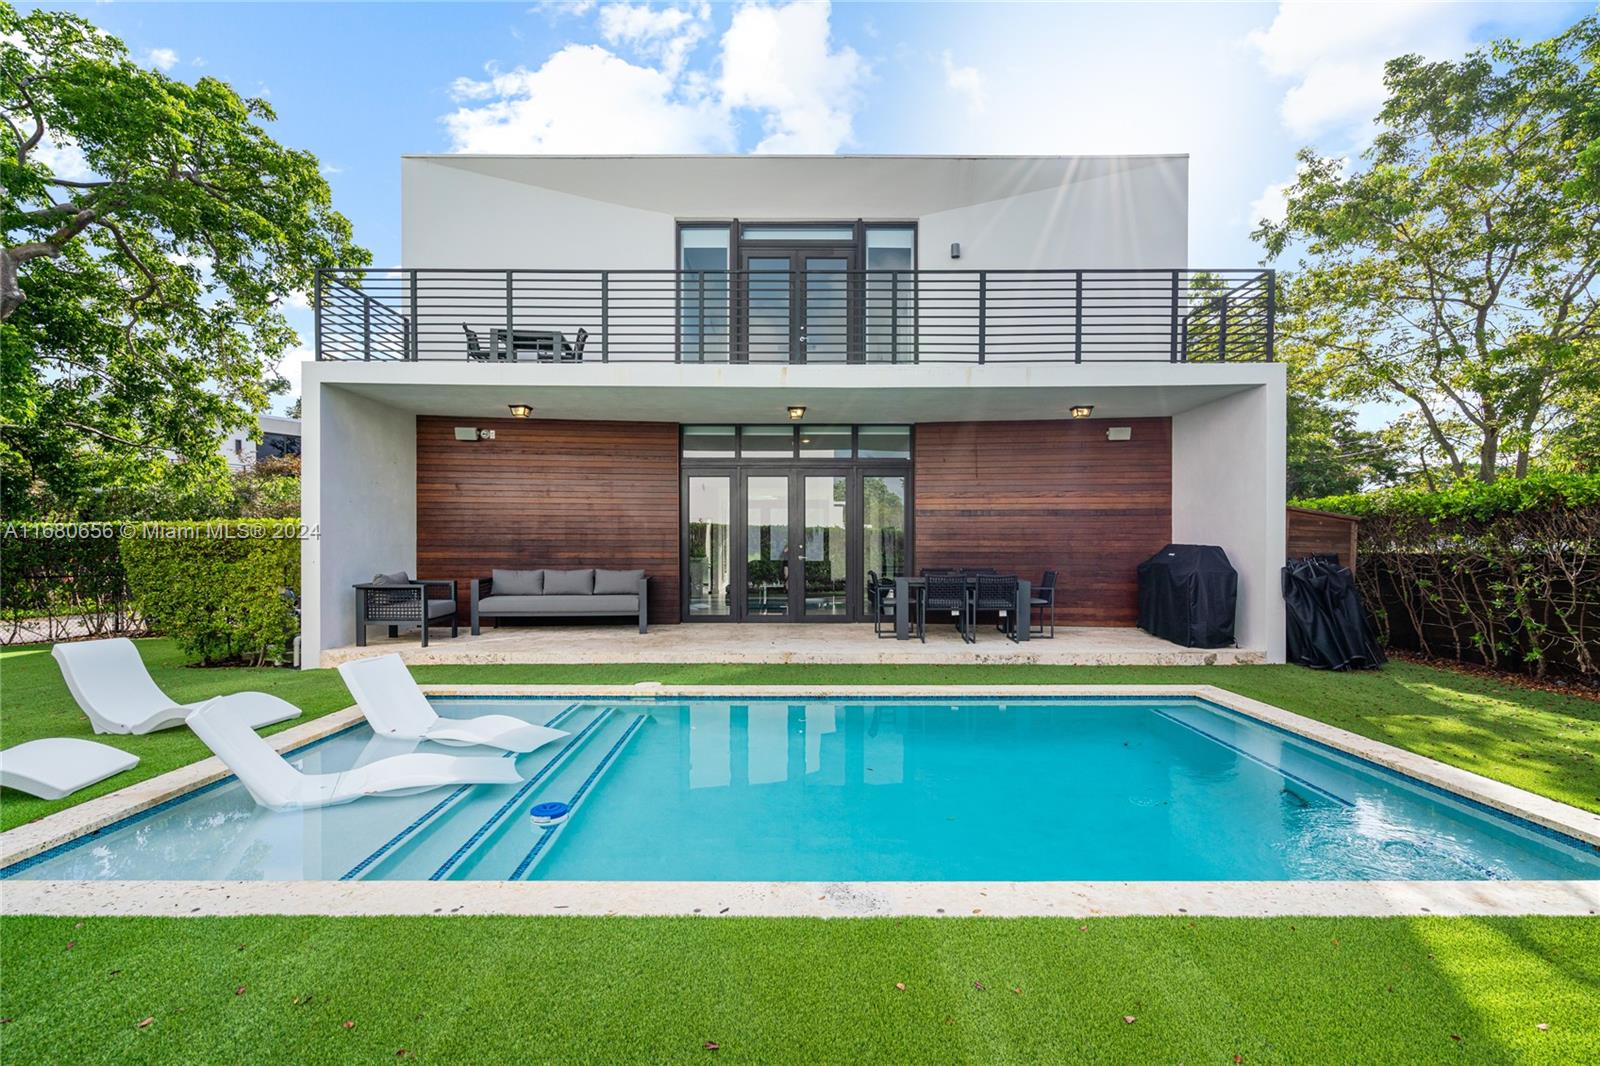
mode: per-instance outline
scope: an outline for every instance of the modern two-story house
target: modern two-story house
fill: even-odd
[[[1268,270],[1193,268],[1187,258],[1187,157],[593,157],[448,155],[404,158],[402,264],[392,269],[323,273],[317,284],[316,360],[304,375],[303,518],[320,529],[302,548],[305,659],[354,640],[353,584],[394,569],[465,583],[498,567],[643,568],[649,575],[651,624],[865,621],[867,579],[935,567],[989,566],[1030,577],[1057,569],[1062,626],[1133,626],[1137,564],[1170,541],[1221,545],[1239,574],[1238,644],[1282,660],[1285,373],[1273,359],[1273,288]]]

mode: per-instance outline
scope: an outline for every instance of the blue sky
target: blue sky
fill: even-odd
[[[726,151],[1006,153],[1188,152],[1191,156],[1190,260],[1198,266],[1249,266],[1261,257],[1247,236],[1293,171],[1293,152],[1307,143],[1329,154],[1355,154],[1365,145],[1381,94],[1382,61],[1407,51],[1452,58],[1496,36],[1548,37],[1594,8],[1591,4],[1271,3],[1249,4],[710,4],[692,0],[650,5],[580,0],[574,3],[438,4],[98,4],[73,6],[127,43],[134,55],[179,77],[218,76],[248,95],[266,96],[278,112],[275,136],[322,159],[336,200],[380,265],[399,260],[399,158],[403,153],[465,151]],[[298,350],[283,369],[296,382]]]

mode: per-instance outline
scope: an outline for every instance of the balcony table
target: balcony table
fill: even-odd
[[[562,331],[538,327],[514,328],[511,332],[511,346],[506,345],[506,329],[502,325],[490,328],[491,343],[490,348],[494,359],[501,361],[518,361],[520,352],[534,353],[538,361],[563,361],[571,358],[571,354]]]
[[[897,640],[912,640],[911,625],[911,591],[916,590],[919,597],[926,586],[925,577],[901,576],[895,577],[895,636]],[[1030,615],[1031,582],[1019,578],[1016,611],[1016,639],[1020,642],[1030,640]],[[970,589],[976,586],[976,576],[967,576],[966,581]]]

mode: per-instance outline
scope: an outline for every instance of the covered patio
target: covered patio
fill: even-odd
[[[1246,649],[1192,649],[1169,643],[1131,627],[1059,627],[1055,638],[1014,643],[988,625],[979,628],[977,644],[966,644],[952,626],[929,626],[927,643],[876,638],[871,624],[733,623],[696,623],[654,627],[643,635],[619,625],[534,625],[485,629],[477,638],[464,630],[455,638],[437,632],[427,649],[420,646],[414,630],[391,639],[375,626],[366,647],[342,646],[322,653],[324,666],[395,650],[410,664],[524,663],[529,664],[632,663],[971,664],[1168,666],[1260,663],[1267,660],[1261,651]]]

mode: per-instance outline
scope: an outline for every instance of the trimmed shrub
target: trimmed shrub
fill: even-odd
[[[283,653],[299,630],[293,607],[283,594],[285,588],[299,593],[299,520],[249,519],[131,524],[125,527],[120,549],[132,600],[154,629],[172,638],[193,661],[210,664],[247,661],[258,665]]]
[[[1542,676],[1552,671],[1600,676],[1600,475],[1537,473],[1523,479],[1508,478],[1489,484],[1463,481],[1440,492],[1394,489],[1353,496],[1326,497],[1297,505],[1360,516],[1357,582],[1387,645]]]
[[[85,636],[104,637],[143,633],[145,628],[129,602],[126,576],[118,548],[120,525],[108,523],[6,523],[0,543],[0,643],[54,640]]]

